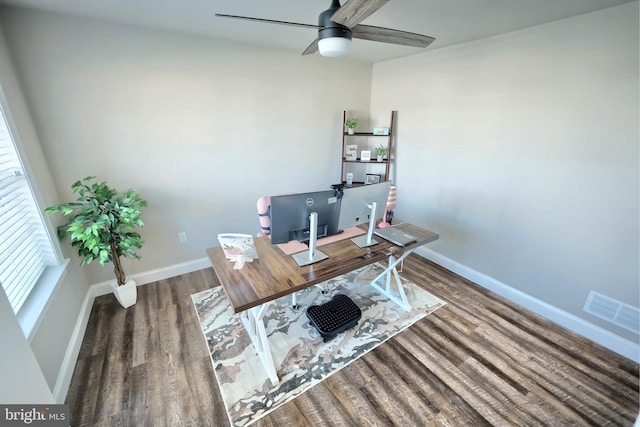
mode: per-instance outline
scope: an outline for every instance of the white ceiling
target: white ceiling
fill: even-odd
[[[328,8],[331,0],[80,0],[0,0],[0,4],[8,4],[148,27],[189,33],[254,45],[279,48],[301,53],[316,37],[315,30],[288,26],[249,22],[215,17],[214,13],[221,13],[311,24],[316,24],[319,13]],[[437,39],[426,49],[430,50],[478,39],[618,5],[636,0],[392,0],[362,23],[429,35]],[[349,57],[370,62],[375,62],[420,53],[421,49],[354,39]]]

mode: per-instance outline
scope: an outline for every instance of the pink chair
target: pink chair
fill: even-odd
[[[259,237],[271,234],[270,227],[270,204],[271,196],[263,196],[258,199],[257,204],[257,209],[259,217],[260,226],[262,231],[255,236]]]
[[[387,222],[388,218],[392,215],[393,210],[396,206],[396,194],[397,190],[396,186],[390,186],[390,189],[386,206],[384,214],[383,220],[378,226],[379,228],[383,228],[391,226],[390,222]]]

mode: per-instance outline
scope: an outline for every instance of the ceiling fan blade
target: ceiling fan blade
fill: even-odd
[[[391,29],[380,27],[364,25],[357,25],[351,29],[353,38],[408,46],[424,48],[433,42],[435,38],[419,34],[398,30]]]
[[[317,25],[307,24],[291,22],[274,20],[258,18],[241,16],[221,14],[215,14],[215,16],[219,17],[246,20],[257,22],[276,24],[308,28],[316,29],[321,28]]]
[[[346,26],[352,28],[361,22],[386,4],[390,0],[348,0],[345,4],[338,9],[331,17],[332,21]]]
[[[303,51],[302,55],[306,55],[313,54],[317,52],[318,52],[318,39],[316,39]]]

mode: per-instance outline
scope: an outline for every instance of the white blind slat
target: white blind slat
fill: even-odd
[[[0,257],[0,272],[13,270],[20,265],[22,260],[28,260],[27,256],[30,255],[24,253],[28,248],[41,246],[38,244],[39,239],[28,239],[29,230],[25,230],[21,239],[14,239],[11,243],[8,250],[4,251]]]
[[[25,302],[47,266],[55,264],[55,256],[40,214],[27,180],[23,172],[23,168],[13,142],[3,111],[0,111],[0,160],[0,282],[15,312],[19,310]]]
[[[21,280],[22,285],[19,289],[19,292],[14,294],[10,299],[13,300],[16,307],[14,310],[18,311],[22,306],[26,300],[29,294],[34,288],[40,276],[44,271],[44,266],[36,263],[29,267],[29,269],[25,269],[24,274]]]
[[[21,264],[7,276],[7,280],[8,280],[15,285],[6,289],[7,295],[10,299],[15,299],[22,293],[24,288],[36,283],[32,280],[33,272],[43,267],[38,259],[29,259],[26,263]]]

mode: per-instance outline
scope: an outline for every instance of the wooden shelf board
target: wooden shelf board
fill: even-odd
[[[374,134],[370,132],[369,133],[363,132],[355,132],[354,134],[350,134],[346,132],[343,134],[346,136],[364,136],[383,137],[387,137],[387,138],[391,135],[386,135]]]
[[[354,160],[344,160],[343,158],[343,162],[346,163],[353,163],[372,164],[384,164],[388,163],[388,160],[379,161],[375,160],[368,161]]]

